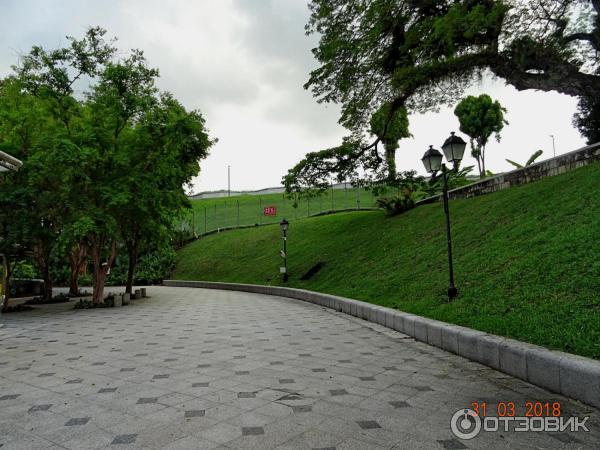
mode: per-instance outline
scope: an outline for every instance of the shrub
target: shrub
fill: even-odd
[[[168,244],[162,247],[140,256],[134,275],[134,284],[156,284],[162,282],[163,279],[168,277],[176,262],[176,250]],[[113,267],[107,281],[107,285],[123,285],[127,282],[128,258],[126,253],[118,256],[115,266]]]
[[[403,195],[401,196],[396,196],[389,198],[379,198],[376,202],[378,207],[386,210],[386,214],[389,216],[394,216],[402,213],[415,207],[415,203],[413,199],[408,196]]]
[[[174,248],[170,246],[165,246],[165,247],[149,253],[141,257],[136,272],[135,277],[137,284],[152,284],[162,282],[163,279],[168,277],[175,266],[176,260],[176,252]]]
[[[39,274],[33,264],[27,261],[19,261],[15,266],[10,278],[17,279],[32,279],[39,278]]]

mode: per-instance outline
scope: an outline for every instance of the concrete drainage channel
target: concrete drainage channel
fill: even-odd
[[[418,340],[480,363],[549,390],[594,406],[600,409],[600,361],[561,352],[548,350],[542,347],[411,314],[351,299],[299,289],[269,286],[214,282],[165,280],[164,286],[230,290],[280,296],[299,300],[330,308],[389,328],[413,337]]]

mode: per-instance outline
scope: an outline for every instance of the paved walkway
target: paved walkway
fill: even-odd
[[[5,327],[0,328],[0,449],[53,448],[85,449],[104,448],[194,449],[199,448],[363,449],[464,448],[599,448],[600,416],[597,411],[376,325],[299,301],[261,295],[196,289],[151,287],[148,298],[119,309],[71,310],[72,304],[55,305],[28,312],[1,316]],[[477,401],[487,401],[489,415],[494,415],[498,401],[513,401],[521,413],[527,400],[561,401],[563,416],[591,416],[586,424],[590,432],[569,433],[511,432],[482,432],[474,440],[460,441],[449,430],[452,413]]]

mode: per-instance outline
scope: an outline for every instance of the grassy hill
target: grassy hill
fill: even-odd
[[[450,304],[445,297],[447,285],[447,259],[442,204],[425,205],[391,219],[379,211],[354,212],[297,220],[289,226],[289,286],[345,296],[549,347],[600,359],[600,162],[574,171],[527,185],[471,199],[451,201],[456,280],[460,295]],[[275,225],[250,229],[230,231],[204,238],[189,245],[179,252],[174,279],[223,281],[264,284],[283,284],[278,273],[280,241],[279,227]],[[324,267],[308,281],[301,281],[300,277],[319,261],[325,261]]]

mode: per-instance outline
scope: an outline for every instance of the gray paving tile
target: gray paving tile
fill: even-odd
[[[337,396],[346,395],[349,393],[344,389],[331,389],[329,391],[332,397],[333,396]]]
[[[68,420],[65,424],[65,426],[77,426],[84,425],[88,423],[90,419],[90,417],[84,417],[80,418],[72,418]]]
[[[241,399],[256,398],[256,393],[254,392],[238,392],[237,395],[237,397]]]
[[[116,388],[102,388],[97,392],[100,393],[111,393],[116,392],[118,388],[114,387]]]
[[[404,401],[390,401],[389,404],[395,408],[403,408],[410,407],[412,406],[408,403]]]
[[[121,434],[123,435],[118,435],[114,437],[113,441],[110,443],[113,445],[118,445],[131,444],[135,442],[137,438],[138,434]]]
[[[244,436],[248,436],[263,435],[264,431],[263,427],[242,427],[242,435]]]
[[[31,413],[34,412],[43,411],[47,411],[54,405],[50,404],[42,404],[40,405],[35,405],[31,407],[31,408],[27,411]]]
[[[465,449],[469,448],[467,447],[457,439],[450,439],[446,440],[438,440],[438,442],[444,449],[449,450],[456,450]]]
[[[370,420],[365,420],[363,421],[357,421],[357,424],[363,429],[374,429],[381,428],[381,427],[376,421]]]
[[[185,418],[204,417],[205,415],[205,410],[187,410],[189,411],[185,411]]]

